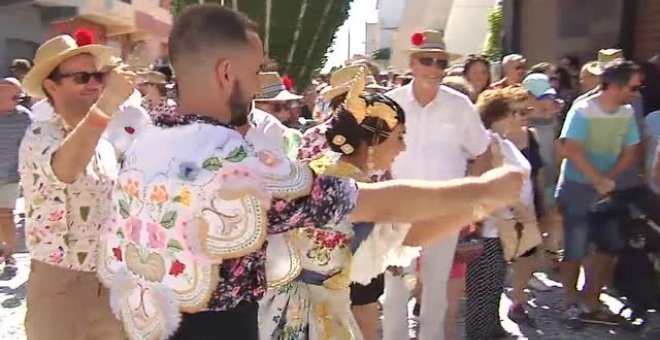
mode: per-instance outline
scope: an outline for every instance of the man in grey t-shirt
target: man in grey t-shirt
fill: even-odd
[[[28,110],[18,105],[22,97],[22,92],[19,81],[13,78],[0,79],[0,247],[0,261],[5,260],[5,268],[15,268],[15,261],[12,256],[16,249],[16,227],[14,221],[14,209],[19,191],[18,154],[19,146],[27,128],[31,123],[30,115]]]

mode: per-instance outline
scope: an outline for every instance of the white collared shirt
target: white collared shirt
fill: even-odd
[[[399,104],[405,112],[406,119],[405,124],[406,129],[405,136],[406,150],[396,158],[392,168],[394,177],[411,179],[444,180],[464,177],[467,169],[467,161],[480,155],[486,151],[490,141],[489,135],[484,127],[478,114],[468,97],[456,91],[445,86],[440,86],[437,94],[433,101],[422,107],[414,97],[411,83],[384,94]]]

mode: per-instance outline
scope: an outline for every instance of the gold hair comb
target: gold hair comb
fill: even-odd
[[[389,128],[392,129],[398,124],[397,115],[395,111],[389,106],[383,103],[378,102],[369,106],[365,99],[361,98],[360,95],[364,90],[367,81],[366,74],[366,66],[361,66],[352,83],[344,103],[344,107],[354,116],[360,125],[366,117],[376,117],[385,121]]]

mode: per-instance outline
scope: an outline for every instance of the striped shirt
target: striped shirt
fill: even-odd
[[[8,112],[0,113],[0,183],[14,183],[19,181],[18,166],[18,152],[20,144],[31,121],[29,110],[19,106],[16,110]]]

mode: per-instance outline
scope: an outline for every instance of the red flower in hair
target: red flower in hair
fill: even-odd
[[[414,46],[419,46],[423,44],[425,38],[423,34],[418,32],[419,33],[414,33],[411,37],[411,41]]]
[[[73,34],[73,36],[78,46],[80,47],[93,44],[95,43],[96,39],[94,32],[88,29],[77,29]]]

